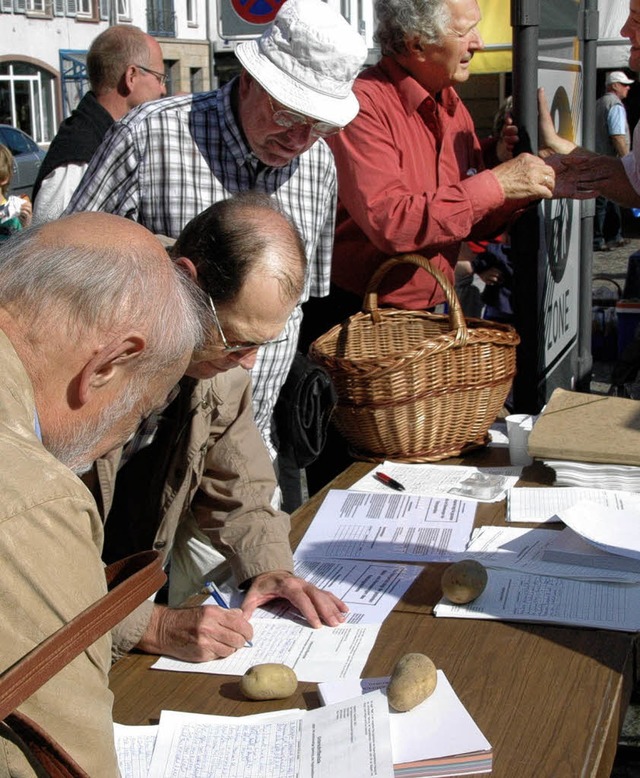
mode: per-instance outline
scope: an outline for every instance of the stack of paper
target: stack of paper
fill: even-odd
[[[640,509],[640,494],[625,491],[590,488],[569,487],[563,488],[547,487],[537,488],[513,488],[508,491],[507,522],[543,523],[560,521],[559,512],[580,502],[586,501],[606,507],[621,509],[634,506]]]
[[[391,751],[388,707],[386,698],[379,692],[310,711],[297,710],[242,717],[227,717],[169,711],[162,711],[159,727],[148,728],[140,727],[116,730],[116,745],[122,778],[174,778],[179,775],[188,778],[351,778],[356,775],[366,778],[390,778],[394,775]],[[148,751],[152,741],[154,750],[149,762]]]
[[[444,673],[438,669],[436,689],[430,697],[412,710],[402,713],[390,710],[391,747],[396,778],[402,777],[435,776],[445,777],[491,772],[492,766],[492,748],[455,693]],[[389,678],[385,677],[318,684],[318,689],[321,699],[325,705],[339,702],[359,694],[366,694],[375,690],[385,691]]]
[[[556,460],[545,460],[544,464],[555,471],[555,484],[559,486],[586,486],[604,489],[618,489],[633,492],[640,492],[640,467],[631,465],[620,465],[591,463]]]
[[[632,564],[598,564],[593,560],[611,556],[588,544],[569,528],[562,531],[548,529],[530,529],[515,527],[484,526],[475,530],[463,558],[474,558],[488,568],[501,569],[540,575],[570,578],[591,581],[596,580],[615,583],[640,583],[640,566],[632,560],[626,560]],[[568,555],[563,553],[565,533],[572,533],[584,555]]]
[[[602,573],[627,573],[635,576],[636,581],[640,581],[640,560],[606,551],[588,542],[580,535],[568,527],[561,532],[555,533],[557,537],[544,549],[543,556],[544,561],[561,563],[566,567],[580,566],[590,568],[594,577]]]
[[[478,502],[450,497],[431,497],[388,490],[384,493],[361,492],[352,490],[330,490],[297,548],[295,556],[297,560],[326,559],[357,559],[411,562],[450,561],[456,553],[464,550],[470,536]]]
[[[511,570],[489,569],[487,587],[477,599],[465,605],[455,605],[444,599],[435,606],[434,613],[437,617],[446,617],[548,623],[634,632],[640,630],[640,585],[598,582],[522,573]]]

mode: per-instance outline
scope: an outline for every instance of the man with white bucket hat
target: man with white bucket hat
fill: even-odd
[[[302,315],[300,304],[310,296],[319,297],[328,295],[336,203],[336,174],[332,156],[323,138],[338,132],[356,116],[359,107],[351,87],[367,55],[366,43],[344,18],[320,0],[287,0],[260,39],[241,43],[235,51],[243,67],[241,74],[217,91],[164,99],[133,111],[116,124],[97,151],[69,207],[69,211],[104,210],[131,218],[155,233],[176,237],[188,221],[211,205],[240,191],[255,190],[272,195],[300,232],[309,263],[303,294],[277,341],[261,347],[256,355],[238,355],[237,362],[252,370],[254,408],[257,423],[273,459],[276,453],[270,434],[272,411],[295,354]]]

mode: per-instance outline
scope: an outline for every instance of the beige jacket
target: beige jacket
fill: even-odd
[[[105,593],[106,585],[100,554],[102,543],[102,524],[91,495],[78,478],[44,449],[35,432],[35,406],[32,386],[22,364],[4,333],[0,332],[0,362],[2,374],[0,389],[0,492],[2,496],[0,503],[0,670],[7,667]],[[20,708],[60,743],[93,778],[119,776],[115,753],[112,722],[112,695],[108,689],[111,637],[105,635],[36,692]],[[19,751],[0,736],[0,776],[22,777],[34,774]]]
[[[276,482],[273,467],[253,417],[250,376],[242,367],[221,373],[208,381],[182,380],[180,394],[168,408],[152,447],[139,452],[118,472],[121,451],[114,452],[96,463],[100,494],[98,503],[107,519],[105,525],[105,547],[109,552],[108,561],[151,547],[163,552],[165,560],[169,557],[179,525],[193,523],[229,561],[237,584],[243,584],[261,573],[276,569],[294,570],[289,539],[289,515],[270,507]],[[148,623],[153,603],[146,602],[113,632],[118,651],[127,651],[139,641]]]

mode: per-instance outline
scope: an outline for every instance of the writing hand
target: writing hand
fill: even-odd
[[[229,656],[253,638],[253,629],[240,609],[224,609],[217,606],[201,606],[190,608],[169,608],[161,606],[154,606],[151,619],[146,631],[137,648],[147,653],[167,655],[186,661],[197,662],[206,661]]]

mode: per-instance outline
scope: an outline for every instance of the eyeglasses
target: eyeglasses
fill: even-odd
[[[161,86],[166,86],[167,76],[165,73],[160,73],[145,66],[134,65],[139,69],[154,76],[157,79]]]
[[[317,137],[327,137],[341,132],[344,128],[340,126],[320,121],[316,121],[296,112],[275,105],[269,93],[265,91],[269,101],[272,112],[272,119],[278,126],[289,129],[301,126],[309,126],[311,129],[311,134]]]
[[[221,350],[226,353],[234,353],[253,350],[266,345],[284,342],[288,340],[288,336],[284,336],[276,339],[264,341],[260,343],[250,342],[246,342],[230,344],[227,340],[220,324],[212,297],[208,295],[209,302],[214,321],[223,345]]]

